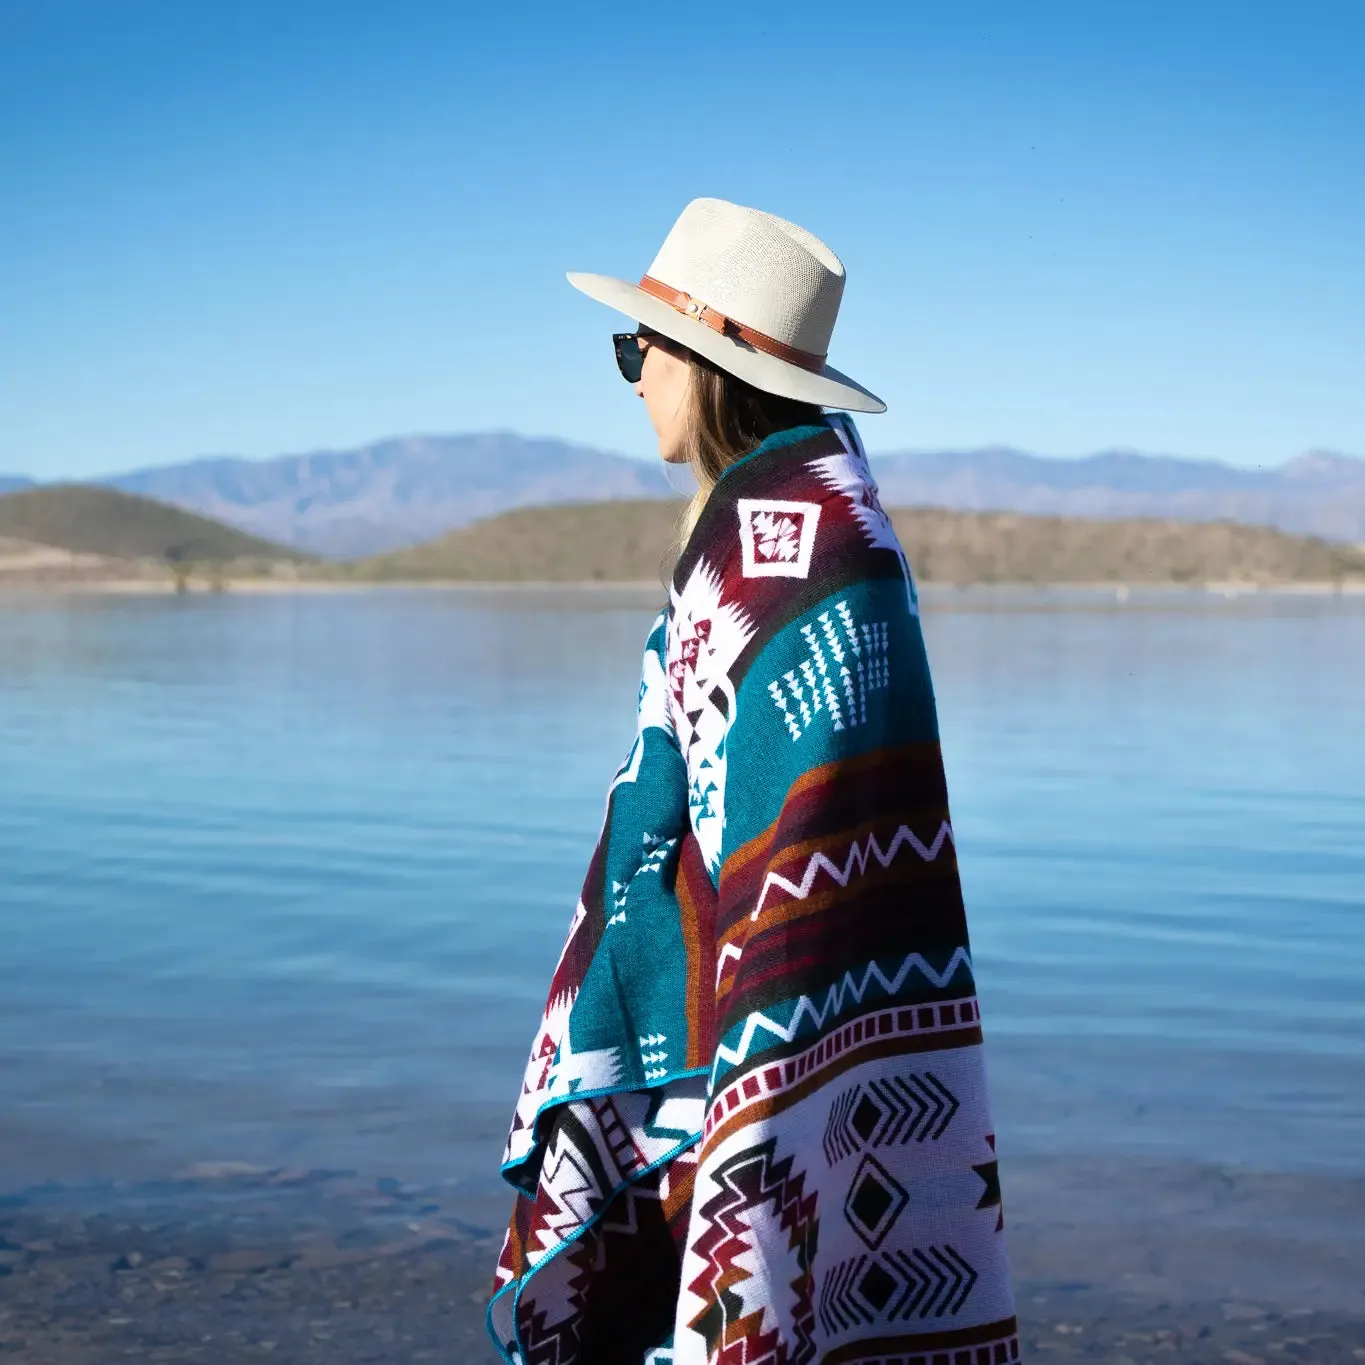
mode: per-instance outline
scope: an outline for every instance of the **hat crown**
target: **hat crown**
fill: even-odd
[[[647,272],[654,279],[683,292],[745,326],[792,347],[823,357],[828,351],[846,279],[843,264],[824,242],[800,226],[762,211],[711,198],[699,198],[688,204],[676,221]]]

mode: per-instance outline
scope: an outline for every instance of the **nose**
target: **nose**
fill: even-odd
[[[644,395],[643,390],[643,381],[637,381],[633,386],[634,392],[637,397],[643,399]]]

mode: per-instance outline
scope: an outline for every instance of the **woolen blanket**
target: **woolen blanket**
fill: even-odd
[[[849,418],[832,414],[820,424],[782,432],[727,470],[712,493],[674,571],[668,603],[646,642],[634,744],[611,785],[605,820],[536,1035],[502,1168],[519,1193],[499,1265],[488,1327],[505,1359],[529,1365],[997,1365],[1018,1360],[994,1136],[987,1103],[980,1019],[915,584]]]

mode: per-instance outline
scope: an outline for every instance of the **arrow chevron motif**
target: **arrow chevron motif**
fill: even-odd
[[[833,1267],[823,1279],[819,1297],[819,1318],[826,1332],[832,1336],[860,1325],[870,1325],[883,1316],[887,1320],[952,1316],[960,1313],[978,1278],[978,1273],[953,1247],[946,1245],[893,1251],[878,1257],[858,1255]]]
[[[877,1138],[876,1145],[907,1142],[912,1138],[922,1143],[927,1138],[940,1139],[960,1107],[959,1101],[933,1073],[927,1071],[921,1076],[893,1077],[884,1082],[872,1082],[869,1087],[892,1111],[890,1120]],[[898,1099],[902,1102],[898,1112],[895,1104]]]
[[[940,1139],[960,1107],[960,1101],[932,1071],[904,1076],[892,1076],[858,1084],[839,1096],[832,1104],[823,1139],[824,1152],[830,1167],[859,1149]]]
[[[824,1279],[820,1293],[819,1319],[827,1334],[833,1336],[859,1324],[871,1324],[875,1319],[877,1310],[858,1293],[856,1288],[863,1278],[870,1258],[864,1254],[833,1267]]]
[[[862,1089],[861,1085],[856,1085],[836,1098],[832,1104],[823,1139],[823,1147],[828,1165],[832,1167],[841,1159],[857,1151],[858,1145],[847,1120]]]
[[[949,1245],[939,1247],[932,1246],[907,1252],[898,1249],[886,1252],[886,1258],[903,1278],[905,1288],[887,1315],[892,1319],[901,1318],[954,1315],[960,1312],[978,1278],[976,1270]]]

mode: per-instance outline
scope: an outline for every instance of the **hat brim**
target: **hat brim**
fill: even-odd
[[[759,351],[740,339],[719,332],[683,314],[628,281],[597,274],[569,271],[566,278],[574,288],[682,345],[763,392],[832,409],[871,413],[885,412],[886,403],[853,380],[827,365],[818,374]]]

